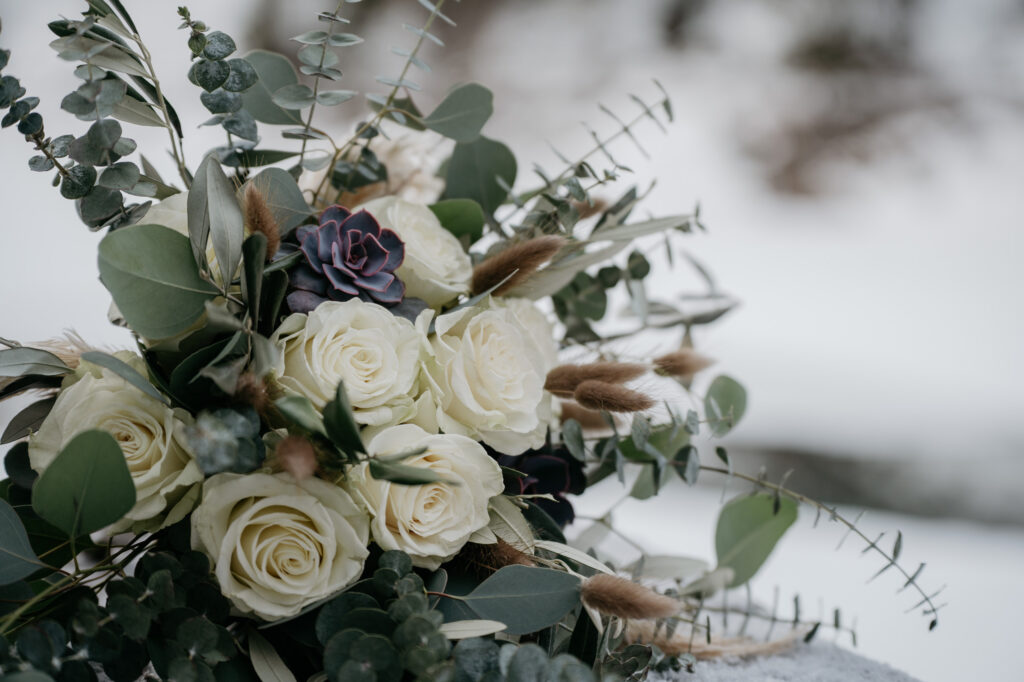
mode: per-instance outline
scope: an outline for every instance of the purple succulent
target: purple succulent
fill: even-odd
[[[296,230],[297,248],[305,256],[290,273],[290,292],[287,297],[288,307],[295,312],[309,312],[326,300],[340,301],[358,297],[364,300],[388,306],[401,304],[405,289],[404,283],[393,273],[404,261],[404,244],[394,231],[381,227],[375,218],[363,210],[354,213],[337,204],[321,213],[318,225],[305,225]]]
[[[582,463],[571,455],[567,449],[562,447],[555,449],[531,450],[516,456],[503,455],[489,448],[487,450],[500,466],[511,468],[525,475],[506,483],[506,494],[550,494],[554,499],[537,498],[533,501],[545,511],[561,528],[574,521],[575,515],[571,501],[567,498],[568,494],[578,495],[583,493],[586,487],[586,476]]]

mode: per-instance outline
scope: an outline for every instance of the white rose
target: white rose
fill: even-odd
[[[307,397],[319,410],[334,397],[338,384],[343,381],[356,421],[369,425],[391,425],[402,421],[415,412],[415,398],[419,393],[422,358],[426,343],[424,335],[408,320],[394,315],[382,306],[357,299],[342,302],[326,301],[308,314],[295,313],[285,319],[272,338],[282,350],[277,372],[279,385],[287,391]]]
[[[192,546],[210,557],[221,591],[238,610],[270,621],[294,616],[307,606],[328,598],[356,580],[361,574],[367,554],[368,519],[343,489],[312,477],[299,482],[287,474],[244,474],[221,473],[206,480],[202,502],[192,515]]]
[[[542,446],[551,417],[552,398],[543,388],[547,373],[553,366],[555,349],[550,327],[539,313],[528,303],[528,308],[519,303],[505,304],[493,302],[458,310],[439,316],[435,324],[436,334],[432,339],[433,357],[427,363],[432,390],[438,405],[437,420],[440,430],[447,433],[458,433],[481,440],[503,453],[513,455]]]
[[[395,272],[406,285],[406,295],[422,299],[433,307],[439,307],[469,290],[472,267],[470,258],[456,237],[443,227],[436,215],[426,205],[414,203],[394,196],[389,196],[371,200],[359,207],[374,215],[383,227],[393,230],[405,244],[405,256],[403,264]]]
[[[491,498],[501,493],[504,487],[501,469],[480,444],[465,436],[450,434],[430,434],[412,423],[384,429],[366,445],[370,455],[386,455],[423,447],[426,452],[401,461],[404,465],[431,470],[447,481],[417,485],[405,485],[375,479],[370,475],[368,463],[360,464],[349,471],[345,486],[370,514],[372,538],[381,548],[401,550],[410,556],[414,565],[433,570],[455,555],[475,533],[489,524],[488,504]]]
[[[114,528],[120,531],[130,527],[136,532],[151,531],[181,520],[194,506],[204,475],[179,438],[182,429],[192,418],[184,410],[170,408],[131,385],[113,373],[84,362],[76,374],[77,380],[61,391],[53,408],[29,443],[29,455],[32,468],[41,474],[75,435],[89,429],[99,429],[109,432],[120,445],[136,490],[136,504]],[[121,359],[130,362],[139,358],[129,353],[118,353]]]

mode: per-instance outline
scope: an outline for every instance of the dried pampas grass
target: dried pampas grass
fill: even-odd
[[[690,630],[678,631],[669,636],[663,628],[657,628],[654,623],[630,621],[626,628],[625,640],[631,643],[653,644],[670,656],[678,656],[689,652],[698,659],[737,658],[774,655],[788,650],[804,638],[809,629],[799,628],[788,631],[785,635],[777,639],[766,641],[760,641],[745,637],[722,637],[712,636],[709,644],[704,633],[699,633],[692,637]]]
[[[571,397],[578,386],[584,381],[591,380],[614,384],[621,384],[640,377],[648,371],[648,367],[642,364],[634,363],[606,362],[593,363],[574,365],[570,364],[557,366],[546,375],[545,389],[552,393],[561,397]]]
[[[645,586],[622,577],[606,574],[598,574],[583,581],[581,589],[581,598],[586,605],[605,615],[628,619],[652,620],[671,617],[679,612],[680,606],[679,602],[671,597],[660,594]]]
[[[555,255],[567,241],[562,237],[550,235],[533,238],[510,246],[481,262],[473,269],[471,289],[473,294],[479,294],[499,285],[492,293],[499,296],[524,281]]]
[[[594,380],[580,382],[573,394],[574,399],[583,407],[591,410],[611,412],[640,412],[652,408],[655,404],[654,400],[645,394],[616,384],[612,384]]]

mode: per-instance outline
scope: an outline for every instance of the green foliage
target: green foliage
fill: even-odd
[[[37,557],[29,541],[27,533],[21,521],[11,505],[6,500],[0,500],[0,585],[8,585],[24,579],[40,568],[41,563]]]
[[[366,451],[360,436],[359,426],[354,419],[349,401],[342,382],[336,387],[335,398],[326,404],[323,411],[323,420],[327,435],[340,450],[351,457]]]
[[[136,499],[135,488],[123,454],[117,443],[108,432],[97,430],[88,430],[77,435],[67,444],[34,484],[32,494],[32,508],[44,519],[74,538],[99,530],[118,521],[134,506]]]
[[[481,618],[505,623],[509,634],[524,634],[538,631],[555,624],[580,603],[580,581],[576,577],[561,571],[517,565],[510,565],[500,569],[460,600]],[[529,603],[531,608],[523,608],[524,603]]]
[[[779,497],[763,493],[733,499],[723,507],[720,513],[715,534],[715,542],[719,568],[729,568],[734,572],[729,586],[734,587],[744,584],[757,572],[784,533],[797,519],[797,503],[788,497]]]
[[[280,54],[264,50],[256,50],[247,54],[245,58],[257,75],[257,81],[242,94],[243,107],[259,122],[278,125],[301,124],[302,120],[298,111],[282,108],[273,102],[273,94],[280,89],[298,83],[298,76],[290,60]]]
[[[481,136],[471,142],[461,142],[456,145],[453,153],[447,164],[444,199],[470,199],[478,203],[487,215],[491,215],[507,199],[510,189],[514,184],[517,172],[517,164],[514,156],[507,146],[499,142]]]
[[[167,398],[154,387],[152,383],[148,380],[134,368],[114,356],[98,351],[89,351],[82,354],[81,359],[109,370],[126,380],[131,385],[166,405],[170,404]]]
[[[167,338],[185,331],[205,312],[205,304],[218,293],[216,287],[201,278],[187,238],[168,228],[157,225],[137,225],[109,233],[99,244],[99,267],[101,280],[110,293],[129,326],[140,335],[153,339]],[[153,305],[153,301],[160,301],[160,305]]]
[[[310,220],[313,211],[306,201],[294,178],[287,172],[278,168],[267,168],[248,181],[259,190],[274,217],[282,236],[289,234],[298,226]]]
[[[463,240],[463,244],[472,244],[482,237],[486,218],[480,205],[471,199],[446,199],[429,206],[431,210],[446,229],[457,237]]]
[[[738,382],[726,375],[720,375],[714,379],[708,388],[704,401],[705,412],[712,434],[716,437],[725,436],[740,420],[746,411],[746,391]]]
[[[70,373],[72,370],[57,356],[47,351],[24,347],[17,347],[0,350],[0,377],[20,377],[29,375],[50,376],[58,376]]]
[[[493,95],[490,90],[476,83],[469,83],[455,88],[448,94],[435,110],[423,119],[423,125],[459,143],[470,143],[478,138],[481,130],[493,112]]]
[[[206,251],[208,243],[212,244],[219,268],[222,285],[225,291],[233,279],[241,261],[244,232],[242,212],[235,195],[234,187],[212,155],[206,157],[197,171],[189,194],[187,207],[189,240],[197,266],[202,271],[208,271],[209,267],[206,261]]]

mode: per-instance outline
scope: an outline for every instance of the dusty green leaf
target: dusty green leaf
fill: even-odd
[[[783,534],[795,522],[797,515],[797,502],[787,497],[778,498],[779,509],[775,511],[777,497],[766,492],[753,495],[735,498],[724,506],[719,516],[715,538],[718,568],[732,568],[733,574],[729,587],[734,587],[744,584],[754,575],[768,557]]]

